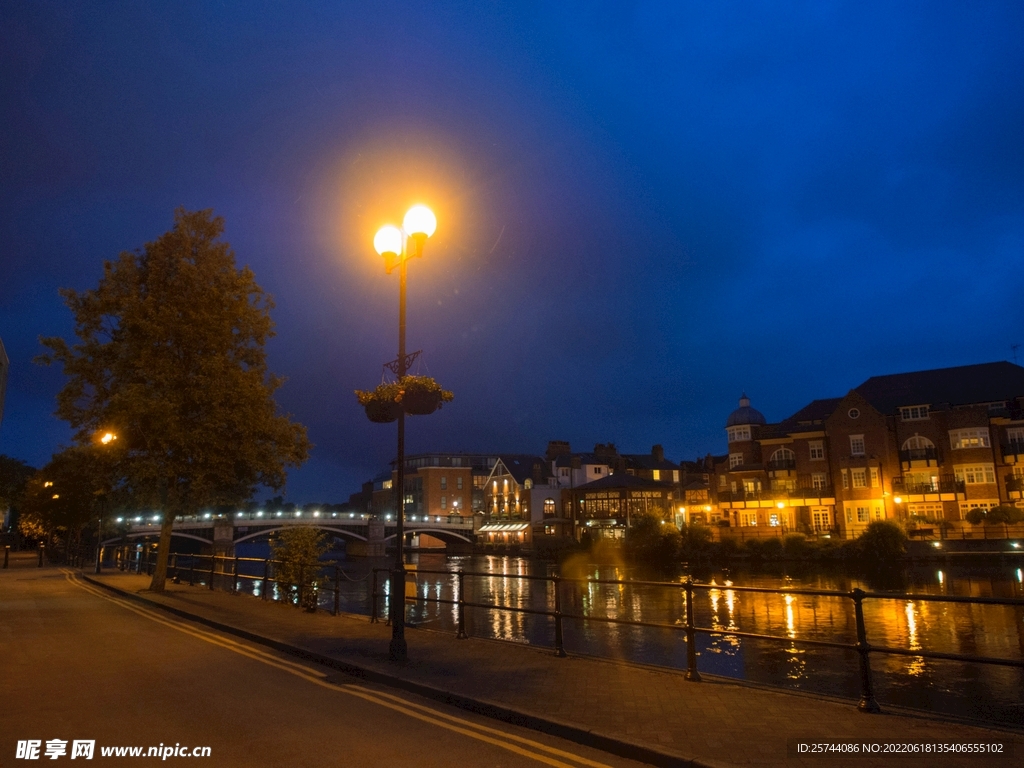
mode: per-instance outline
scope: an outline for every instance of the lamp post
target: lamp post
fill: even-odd
[[[392,369],[400,382],[405,376],[415,354],[407,356],[405,347],[407,261],[414,256],[420,258],[426,239],[436,231],[436,218],[427,206],[416,205],[407,212],[403,220],[403,229],[388,224],[381,228],[374,237],[374,249],[384,258],[386,273],[390,274],[397,266],[399,273],[399,322],[398,355]],[[398,413],[396,497],[396,560],[391,574],[390,603],[392,626],[392,637],[389,648],[389,656],[392,661],[404,661],[408,658],[404,629],[405,570],[404,565],[404,547],[405,411],[401,408]]]
[[[98,519],[98,532],[96,550],[96,557],[94,573],[101,574],[102,539],[103,511],[103,506],[106,500],[106,492],[101,490],[99,499],[100,509]],[[98,441],[102,447],[109,447],[117,438],[116,434],[108,431],[98,437]]]

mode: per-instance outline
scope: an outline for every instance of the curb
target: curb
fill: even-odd
[[[155,601],[92,578],[84,573],[80,573],[84,580],[115,594],[211,628],[338,671],[348,676],[398,689],[486,717],[560,738],[624,758],[664,768],[726,768],[729,764],[704,761],[656,749],[644,744],[510,707],[483,699],[470,697],[374,670],[264,636]]]

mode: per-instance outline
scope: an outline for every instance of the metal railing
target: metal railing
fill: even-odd
[[[957,479],[954,475],[944,474],[939,476],[934,480],[923,482],[907,482],[907,478],[903,476],[892,477],[892,488],[894,493],[899,492],[911,494],[944,493],[965,493],[965,482]]]
[[[185,554],[171,553],[168,557],[167,578],[177,583],[187,582],[189,586],[201,586],[214,591],[219,577],[220,584],[229,583],[228,592],[239,594],[244,581],[260,583],[260,599],[297,605],[312,612],[319,608],[321,594],[331,594],[333,598],[332,616],[340,614],[342,570],[337,564],[307,570],[300,565],[298,581],[277,579],[276,571],[283,562],[275,559],[201,554]],[[152,575],[156,564],[156,551],[128,551],[115,553],[115,567],[120,570],[140,574]],[[246,563],[262,564],[262,574],[243,573],[240,566]],[[277,587],[280,597],[271,597],[270,585]],[[328,573],[323,588],[319,583],[324,572]]]
[[[921,460],[939,461],[938,453],[936,447],[927,447],[923,448],[915,448],[900,450],[899,455],[902,462],[920,461]]]
[[[1012,606],[1024,608],[1024,599],[943,596],[920,594],[894,594],[867,592],[858,588],[849,591],[722,586],[713,584],[698,584],[689,579],[681,583],[609,579],[572,579],[563,577],[459,571],[419,569],[407,575],[428,574],[448,576],[458,580],[458,594],[456,599],[420,595],[413,598],[405,597],[405,603],[420,602],[454,606],[456,610],[457,639],[466,639],[465,610],[475,608],[541,616],[554,619],[554,651],[556,656],[566,657],[562,622],[570,620],[663,629],[684,633],[687,646],[686,680],[701,681],[697,661],[696,638],[698,634],[731,638],[745,638],[780,643],[855,651],[858,655],[860,695],[858,710],[875,714],[881,710],[875,698],[871,668],[871,653],[1011,667],[1024,668],[1024,660],[873,645],[869,643],[864,619],[863,604],[865,600],[890,600]],[[847,599],[853,602],[857,639],[855,643],[775,635],[695,625],[693,602],[694,592],[699,590],[725,592],[772,594],[782,596],[816,596]],[[685,591],[685,610],[683,623],[652,622],[562,612],[564,585],[620,585],[634,587],[654,587]],[[553,610],[466,601],[464,584],[466,577],[501,578],[550,583],[553,588]],[[373,570],[370,622],[379,622],[380,604],[377,588],[379,572],[389,573],[389,569],[377,568]]]

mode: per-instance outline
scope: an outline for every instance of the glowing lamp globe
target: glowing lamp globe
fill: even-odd
[[[378,230],[374,238],[374,247],[377,253],[385,258],[389,255],[396,258],[402,251],[402,232],[396,227],[392,225],[387,225]]]
[[[424,238],[432,236],[436,229],[437,223],[436,218],[432,211],[427,207],[423,205],[415,205],[406,214],[403,220],[403,228],[410,236],[415,237],[420,236]]]

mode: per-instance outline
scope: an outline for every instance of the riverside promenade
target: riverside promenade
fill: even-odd
[[[409,662],[399,666],[386,659],[391,627],[354,615],[308,614],[293,607],[245,596],[168,583],[165,594],[148,592],[149,577],[112,572],[97,576],[84,572],[85,579],[166,610],[185,621],[195,621],[360,678],[390,686],[641,761],[659,765],[726,766],[816,766],[838,764],[861,767],[898,765],[967,766],[1024,765],[1024,733],[961,723],[904,710],[872,715],[859,712],[852,701],[751,686],[707,675],[701,683],[687,682],[681,672],[578,656],[558,659],[551,650],[481,639],[457,640],[452,634],[408,628]],[[898,756],[886,754],[818,757],[794,754],[796,740],[812,745],[845,742],[888,744],[1005,744],[1003,756]]]

